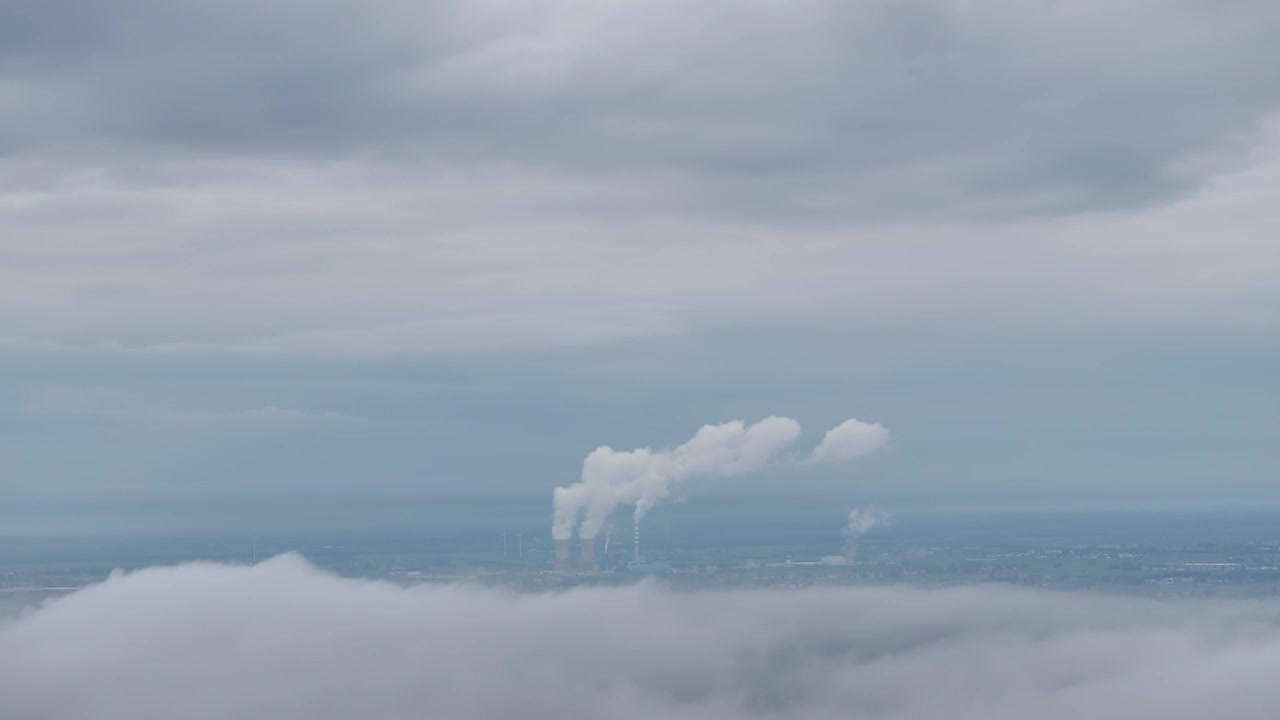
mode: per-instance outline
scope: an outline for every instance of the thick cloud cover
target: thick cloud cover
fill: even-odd
[[[1230,10],[1194,1],[1078,2],[1048,9],[1014,2],[801,0],[510,3],[499,0],[275,2],[221,1],[96,3],[20,1],[0,4],[0,215],[9,231],[0,240],[0,353],[136,352],[170,361],[213,355],[381,357],[584,345],[678,333],[771,313],[820,312],[839,301],[851,322],[932,307],[964,317],[973,303],[1011,313],[1043,307],[1022,297],[1076,298],[1082,280],[1110,319],[1153,304],[1161,318],[1244,313],[1232,302],[1275,287],[1268,201],[1256,191],[1273,177],[1244,177],[1244,192],[1218,187],[1224,174],[1260,165],[1274,168],[1275,114],[1280,108],[1280,6],[1265,0],[1233,2]],[[1120,209],[1146,212],[1139,224],[1065,221],[1077,212]],[[1196,190],[1215,197],[1162,215],[1153,204],[1196,200]],[[1020,293],[1018,304],[980,302],[1004,287]]]
[[[1131,720],[1270,719],[1280,696],[1273,677],[1280,668],[1280,637],[1274,604],[1181,603],[1040,593],[992,586],[940,591],[897,588],[675,593],[648,586],[526,595],[460,586],[403,588],[380,582],[340,579],[315,570],[297,557],[283,556],[254,567],[202,565],[152,569],[111,578],[0,627],[0,715],[21,720],[183,720],[230,717],[294,720],[523,717],[560,719],[737,718],[936,720],[1054,720],[1108,718]]]
[[[0,153],[12,154],[70,147],[310,156],[395,155],[469,163],[515,163],[597,174],[638,173],[648,176],[641,204],[724,213],[819,218],[931,212],[956,213],[1128,205],[1167,196],[1203,179],[1184,160],[1220,152],[1251,132],[1280,101],[1280,72],[1273,40],[1280,18],[1274,2],[1233,2],[1231,11],[1189,0],[1116,4],[1097,0],[1050,8],[1011,2],[970,3],[953,0],[776,1],[603,3],[586,0],[546,4],[451,0],[423,5],[400,0],[257,3],[242,0],[103,4],[64,1],[7,3],[0,14],[0,98]]]
[[[901,478],[1017,485],[1186,485],[1257,484],[1274,456],[1274,339],[1280,316],[1280,202],[1280,5],[1272,0],[1082,0],[1050,6],[1007,0],[703,0],[512,2],[508,0],[182,0],[10,0],[0,3],[0,451],[7,491],[33,495],[350,492],[352,485],[394,493],[506,484],[525,492],[567,480],[562,471],[611,423],[659,426],[774,411],[835,419],[845,404],[868,408],[917,445],[893,458]],[[492,429],[507,422],[506,453],[492,453]],[[1130,427],[1165,446],[1149,453]]]

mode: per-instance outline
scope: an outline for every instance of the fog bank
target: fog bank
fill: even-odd
[[[529,595],[464,586],[401,587],[383,582],[343,579],[315,569],[297,556],[281,556],[253,567],[195,564],[119,575],[0,624],[0,717],[54,720],[117,720],[233,717],[314,720],[361,718],[775,718],[1004,719],[1129,718],[1271,718],[1280,699],[1280,633],[1273,622],[1280,604],[1173,602],[1044,593],[992,586],[945,590],[866,588],[678,593],[650,585]]]

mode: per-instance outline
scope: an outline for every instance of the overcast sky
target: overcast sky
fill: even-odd
[[[16,0],[0,4],[0,489],[10,497],[173,497],[464,492],[541,493],[573,480],[591,448],[678,444],[704,423],[787,414],[804,424],[806,446],[846,417],[882,423],[894,433],[890,449],[853,466],[743,482],[945,493],[995,490],[1273,497],[1280,449],[1280,5],[1271,0],[1109,2],[733,0],[620,2],[128,0],[116,3]]]

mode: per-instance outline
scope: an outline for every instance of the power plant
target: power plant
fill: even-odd
[[[700,427],[689,440],[678,446],[660,449],[640,448],[628,452],[601,445],[584,457],[580,479],[552,490],[552,536],[555,544],[553,569],[559,573],[575,572],[570,543],[575,534],[578,538],[577,572],[594,573],[601,569],[595,542],[601,529],[605,529],[605,565],[613,568],[618,560],[609,554],[609,531],[606,527],[613,512],[623,506],[633,506],[634,538],[631,565],[643,563],[640,539],[640,522],[656,506],[672,497],[682,484],[701,478],[732,477],[755,471],[781,458],[783,452],[799,438],[802,427],[792,418],[770,416],[750,425],[740,420]],[[888,442],[888,430],[878,424],[849,419],[828,431],[819,445],[801,463],[845,462],[873,451]]]
[[[570,540],[567,538],[554,538],[555,555],[554,568],[560,572],[567,572],[571,570],[570,549]]]
[[[555,570],[567,573],[572,568],[568,545],[575,533],[580,540],[579,570],[590,572],[598,569],[595,540],[617,508],[634,506],[635,535],[633,562],[642,562],[638,524],[656,506],[672,497],[683,484],[699,479],[733,477],[756,471],[782,458],[783,452],[799,438],[802,427],[792,418],[770,416],[750,425],[740,420],[700,427],[688,441],[675,447],[622,451],[599,445],[584,458],[580,479],[552,490],[552,535],[556,542]],[[887,429],[878,424],[849,419],[828,431],[819,445],[801,463],[826,463],[852,460],[884,446],[890,437]],[[606,531],[606,563],[608,558]]]
[[[580,546],[579,569],[583,572],[593,572],[598,570],[595,548],[595,537],[580,537]]]

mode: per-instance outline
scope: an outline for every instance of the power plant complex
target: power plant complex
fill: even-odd
[[[576,571],[586,573],[595,572],[601,570],[600,561],[597,557],[597,537],[584,537],[580,536],[577,545],[578,552],[577,557]],[[558,572],[568,573],[576,570],[573,561],[571,538],[554,537],[554,560],[553,569]],[[635,525],[633,538],[632,562],[637,564],[641,562],[639,523]],[[606,538],[605,549],[606,553],[608,549],[608,541]],[[610,558],[606,555],[605,560],[607,563]]]
[[[771,463],[786,460],[784,453],[801,435],[800,423],[788,417],[770,416],[751,424],[739,420],[700,427],[689,440],[678,446],[655,450],[646,446],[624,452],[602,445],[585,456],[579,481],[554,488],[552,499],[553,514],[551,532],[554,544],[554,570],[565,574],[574,571],[571,542],[578,538],[577,572],[592,573],[601,570],[596,548],[598,534],[606,528],[613,513],[621,507],[633,507],[634,537],[630,567],[641,567],[640,523],[650,510],[672,497],[684,484],[700,478],[733,477],[756,471]],[[828,431],[808,456],[790,461],[803,464],[842,462],[873,452],[888,442],[888,430],[880,425],[850,418]],[[608,555],[609,531],[605,530],[605,563],[614,568],[624,564]]]

